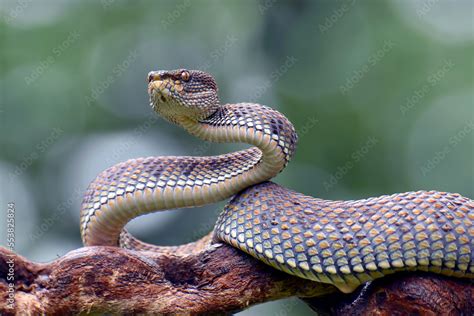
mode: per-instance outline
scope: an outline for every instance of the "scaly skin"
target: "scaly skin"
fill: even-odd
[[[473,242],[474,238],[474,201],[456,194],[432,191],[409,192],[354,201],[333,201],[318,199],[294,192],[273,183],[268,182],[251,187],[240,193],[227,205],[217,221],[215,232],[216,237],[242,250],[282,271],[315,281],[334,284],[344,292],[351,292],[362,283],[397,271],[408,270],[429,271],[457,277],[474,278]]]
[[[306,196],[265,181],[271,179],[287,165],[295,151],[297,136],[292,124],[279,112],[258,104],[244,103],[220,105],[215,81],[210,75],[199,71],[177,70],[150,72],[148,90],[152,107],[162,117],[185,128],[189,133],[204,140],[219,142],[243,142],[255,146],[249,149],[225,155],[206,157],[153,157],[133,159],[113,166],[100,174],[90,185],[85,195],[81,211],[81,234],[85,245],[110,245],[142,250],[189,254],[210,245],[211,239],[228,243],[278,269],[303,278],[333,284],[344,292],[351,292],[362,283],[399,270],[425,270],[458,277],[474,278],[473,244],[474,240],[474,202],[457,194],[429,191],[410,192],[356,201],[327,201]],[[126,223],[135,217],[147,213],[174,208],[200,206],[235,196],[219,217],[213,236],[209,235],[199,242],[177,247],[162,247],[146,244],[136,239],[124,230]]]

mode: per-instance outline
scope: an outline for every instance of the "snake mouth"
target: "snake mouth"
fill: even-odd
[[[161,103],[166,103],[171,96],[172,98],[172,93],[168,86],[168,84],[161,80],[155,80],[157,81],[153,81],[148,84],[148,93],[150,97],[150,101],[154,104]]]
[[[148,85],[148,93],[150,96],[151,97],[157,94],[162,92],[164,90],[163,87],[164,86],[163,83],[165,83],[161,80],[157,80],[155,81],[151,81]]]

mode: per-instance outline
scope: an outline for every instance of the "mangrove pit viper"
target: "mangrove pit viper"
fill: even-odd
[[[252,103],[220,104],[215,79],[201,70],[150,71],[148,78],[148,90],[152,107],[160,116],[186,129],[189,133],[206,141],[219,142],[242,142],[255,146],[248,149],[228,154],[207,157],[171,156],[132,159],[115,165],[99,174],[89,187],[85,195],[81,212],[81,232],[84,246],[98,245],[119,246],[133,249],[192,253],[199,244],[170,247],[153,246],[137,240],[124,230],[126,223],[137,216],[155,211],[204,205],[234,196],[219,217],[209,240],[225,242],[282,271],[303,278],[334,285],[346,294],[365,282],[400,270],[416,270],[429,271],[457,277],[474,278],[474,201],[456,194],[433,191],[410,192],[353,201],[330,201],[306,196],[266,181],[281,172],[294,155],[297,137],[294,127],[284,115],[268,107]]]

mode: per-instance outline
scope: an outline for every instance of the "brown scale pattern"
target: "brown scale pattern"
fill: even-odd
[[[423,270],[461,277],[474,278],[474,201],[456,194],[433,191],[409,192],[354,201],[330,201],[315,198],[294,192],[270,182],[266,182],[247,189],[238,195],[228,204],[216,223],[215,232],[216,237],[281,270],[307,279],[334,284],[348,292],[363,282],[400,270]]]
[[[83,240],[87,243],[87,235],[90,222],[97,212],[119,197],[125,197],[140,194],[146,190],[161,190],[165,188],[189,190],[207,185],[216,184],[221,188],[233,178],[246,173],[250,174],[262,158],[262,153],[258,148],[254,147],[249,149],[224,155],[207,157],[153,157],[132,159],[115,165],[99,174],[89,187],[84,196],[81,212],[81,229]],[[285,162],[279,171],[284,168],[291,158],[295,150],[297,139],[294,128],[288,120],[280,113],[263,105],[246,103],[224,105],[210,117],[200,122],[201,125],[221,131],[235,127],[239,127],[243,134],[253,128],[255,134],[258,130],[264,135],[269,135],[282,153]],[[122,236],[122,245],[129,248],[125,241],[134,239],[125,232]],[[223,140],[222,132],[219,136]]]
[[[174,188],[178,187],[183,188],[215,183],[226,180],[233,174],[237,175],[245,171],[244,166],[248,166],[247,170],[260,159],[260,152],[254,148],[248,150],[216,157],[153,157],[132,159],[116,165],[102,172],[90,185],[84,196],[81,213],[81,224],[83,235],[88,228],[83,225],[104,205],[120,196],[132,195],[139,191],[143,191],[148,188],[153,190],[168,187]]]
[[[208,118],[202,121],[203,124],[207,124],[215,128],[226,128],[234,126],[241,126],[247,129],[253,128],[255,132],[260,131],[265,134],[270,135],[277,141],[277,145],[283,153],[284,151],[286,163],[290,161],[295,151],[298,138],[293,126],[289,122],[281,113],[269,107],[263,105],[252,103],[239,103],[237,104],[226,104],[218,111]]]

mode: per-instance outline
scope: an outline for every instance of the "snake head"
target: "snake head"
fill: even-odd
[[[212,115],[216,111],[219,106],[219,101],[217,93],[217,85],[214,79],[210,74],[196,70],[178,69],[180,70],[167,70],[151,71],[148,75],[148,92],[150,96],[150,104],[155,111],[161,116],[171,122],[178,124],[185,119],[196,121],[204,119]]]

